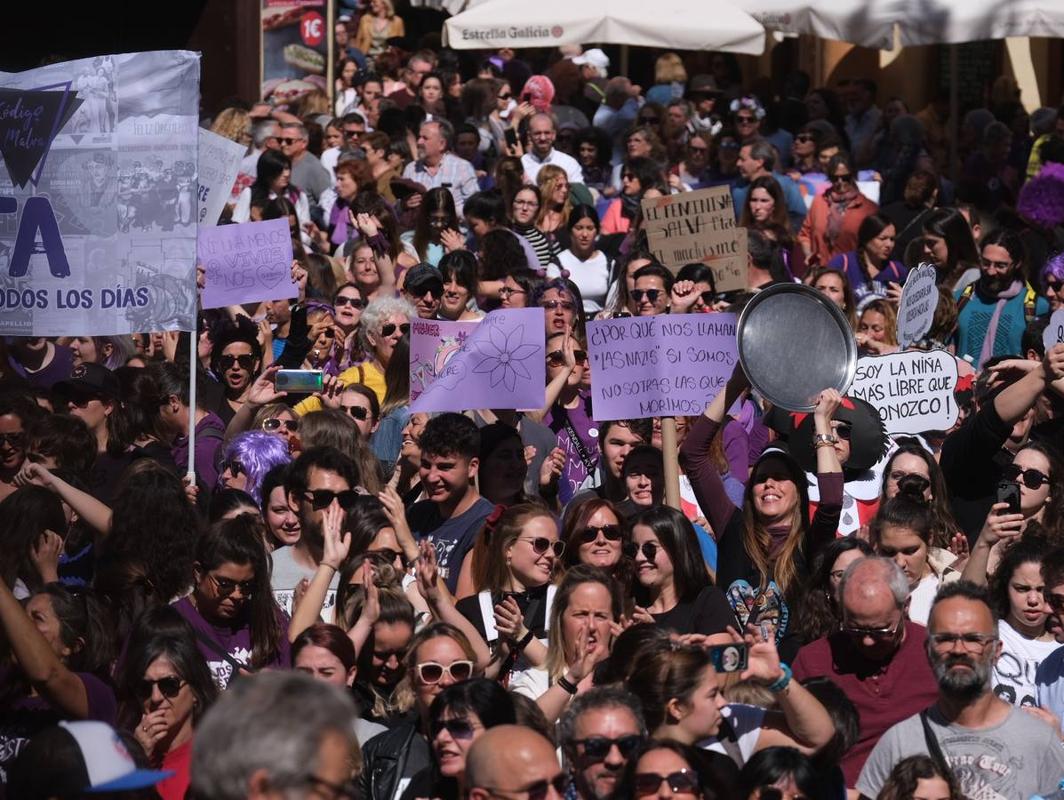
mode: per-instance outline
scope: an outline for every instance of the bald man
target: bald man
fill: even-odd
[[[466,761],[466,782],[469,800],[487,800],[491,798],[510,799],[532,797],[538,800],[563,800],[570,778],[560,767],[554,747],[548,740],[530,728],[514,725],[501,725],[490,729],[474,742]]]
[[[908,581],[899,567],[888,558],[870,557],[857,560],[846,569],[838,589],[842,619],[840,630],[800,648],[793,666],[794,676],[800,680],[823,675],[833,680],[852,701],[860,715],[860,734],[857,742],[840,761],[848,787],[854,787],[862,767],[878,740],[891,726],[931,705],[937,697],[937,685],[924,653],[927,629],[905,618],[909,600]]]

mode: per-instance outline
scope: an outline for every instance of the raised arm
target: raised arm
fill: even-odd
[[[290,643],[294,641],[304,630],[319,621],[330,584],[350,550],[351,533],[341,534],[341,528],[346,514],[336,503],[325,509],[322,527],[324,540],[323,557],[316,570],[302,599],[294,609],[288,632]]]
[[[475,626],[455,607],[454,600],[439,576],[436,551],[434,545],[425,539],[420,546],[420,553],[417,562],[418,591],[425,600],[434,619],[451,624],[463,632],[469,641],[476,656],[476,666],[479,672],[486,671],[492,660],[490,648]]]
[[[15,478],[16,485],[21,486],[32,484],[44,486],[59,496],[61,500],[71,507],[85,522],[102,536],[106,536],[110,532],[112,520],[112,510],[93,496],[72,486],[55,475],[42,465],[27,461]]]

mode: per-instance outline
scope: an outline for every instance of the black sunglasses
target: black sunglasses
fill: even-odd
[[[639,123],[645,125],[654,125],[660,123],[660,118],[656,116],[645,116],[639,118]]]
[[[150,698],[153,693],[154,688],[158,686],[160,692],[166,699],[173,699],[178,695],[181,689],[187,682],[175,676],[168,676],[156,680],[144,679],[139,681],[136,686],[135,693],[138,699],[143,702]]]
[[[334,307],[338,308],[349,305],[356,309],[362,309],[365,307],[365,303],[362,299],[344,296],[337,296],[334,301]]]
[[[341,408],[351,416],[359,421],[364,421],[368,418],[369,412],[365,407],[359,406],[345,406],[341,405]]]
[[[844,175],[837,175],[829,177],[832,184],[850,182],[854,179],[852,174],[846,174]]]
[[[227,459],[222,461],[219,467],[219,473],[223,473],[228,470],[235,478],[245,472],[244,466],[238,461],[234,459]]]
[[[443,292],[443,284],[437,280],[431,279],[430,280],[421,282],[416,286],[404,286],[404,291],[416,298],[420,299],[430,292],[434,298],[439,298]]]
[[[381,327],[381,335],[384,337],[389,337],[393,335],[398,327],[398,329],[402,335],[408,334],[410,329],[410,323],[404,323],[397,325],[393,323],[387,323]]]
[[[25,446],[26,440],[25,433],[20,431],[11,433],[0,433],[0,446],[7,447],[14,449],[19,449]]]
[[[834,431],[835,435],[841,440],[850,441],[852,434],[852,424],[847,422],[841,422],[835,427]]]
[[[637,773],[634,780],[635,793],[640,797],[657,793],[662,782],[667,783],[671,791],[675,794],[697,794],[699,790],[699,783],[695,774],[692,770],[683,769],[664,775],[655,772]]]
[[[318,510],[327,508],[335,499],[345,511],[350,510],[358,504],[362,495],[353,490],[346,490],[338,492],[325,489],[306,491],[304,496],[312,505],[313,509]]]
[[[651,304],[656,303],[659,297],[663,294],[663,290],[655,289],[643,290],[633,289],[631,295],[635,302],[641,305],[644,295]]]
[[[262,425],[263,431],[276,431],[283,427],[289,432],[295,433],[299,428],[299,420],[284,420],[277,418],[268,418],[263,421]]]
[[[582,747],[585,756],[590,759],[601,760],[608,755],[613,746],[617,747],[622,757],[627,758],[645,740],[638,733],[613,739],[599,736],[595,736],[582,739],[574,740],[573,744]]]
[[[221,597],[227,597],[231,595],[239,588],[241,592],[242,597],[249,598],[254,590],[254,580],[242,581],[237,581],[227,578],[215,576],[211,573],[206,574],[216,586],[218,593]]]
[[[711,305],[719,299],[719,295],[712,291],[708,290],[700,293],[700,297],[703,303],[708,306]]]
[[[1050,478],[1044,473],[1039,470],[1033,468],[1023,469],[1018,465],[1014,464],[1009,464],[1002,468],[1002,476],[1007,480],[1016,482],[1021,481],[1029,490],[1037,490],[1044,484],[1050,483]]]
[[[227,354],[219,357],[218,364],[222,371],[226,371],[232,368],[236,363],[240,368],[250,372],[253,369],[255,362],[254,356],[248,354],[237,356]]]
[[[589,526],[583,529],[580,534],[583,542],[588,543],[595,541],[600,533],[609,541],[619,541],[622,537],[622,530],[620,525],[610,524],[599,526]]]
[[[552,787],[561,798],[566,796],[572,782],[570,775],[564,771],[548,780],[540,780],[521,788],[508,789],[496,786],[480,786],[475,788],[485,789],[496,794],[504,795],[527,794],[527,800],[545,800]]]
[[[283,137],[278,139],[282,144],[287,145],[291,145],[302,140],[301,138]]]
[[[430,740],[435,739],[441,731],[446,730],[451,737],[456,740],[468,740],[472,738],[475,731],[474,727],[468,720],[458,719],[449,719],[447,720],[434,720],[430,725]]]
[[[75,392],[67,395],[66,400],[68,404],[80,409],[86,408],[92,401],[97,400],[103,402],[103,397],[99,395]]]

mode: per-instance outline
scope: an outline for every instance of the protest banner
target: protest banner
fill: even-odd
[[[200,228],[197,247],[199,263],[204,267],[205,277],[202,305],[206,309],[277,299],[298,298],[299,288],[291,276],[293,253],[287,218],[268,221]]]
[[[415,319],[411,321],[410,362],[410,408],[412,412],[464,411],[472,409],[489,408],[529,410],[542,408],[545,403],[546,372],[544,330],[544,311],[540,308],[496,310],[479,321],[456,322]]]
[[[939,298],[936,269],[933,264],[921,263],[909,273],[902,290],[897,320],[897,336],[899,344],[903,349],[924,338],[931,329]]]
[[[1056,311],[1052,314],[1046,327],[1043,333],[1043,342],[1046,352],[1058,344],[1064,343],[1064,307]]]
[[[893,354],[863,357],[858,360],[855,378],[847,394],[868,402],[878,410],[888,433],[918,434],[927,431],[942,431],[950,429],[957,421],[959,412],[953,395],[958,381],[958,367],[956,358],[944,350],[914,351]]]
[[[58,63],[16,74],[0,75],[0,333],[17,336],[109,335],[148,331],[195,330],[196,175],[199,101],[199,55],[183,50],[106,56]]]
[[[611,319],[589,322],[587,326],[590,364],[592,372],[592,409],[595,421],[700,414],[708,401],[726,384],[738,359],[736,341],[736,318],[735,314],[713,313]]]
[[[660,262],[675,273],[686,264],[696,262],[706,263],[713,270],[717,292],[745,289],[746,283],[747,257],[747,230],[736,225],[735,213],[729,186],[680,193],[642,201],[644,224],[650,250]]]
[[[197,219],[200,225],[215,226],[231,193],[242,160],[246,153],[245,146],[200,127],[198,146],[198,214]]]

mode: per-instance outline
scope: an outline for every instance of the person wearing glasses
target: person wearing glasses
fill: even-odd
[[[315,155],[308,150],[308,135],[306,127],[297,121],[287,121],[282,124],[280,140],[282,152],[291,159],[291,183],[306,193],[312,205],[317,205],[321,200],[323,195],[330,187],[332,183],[329,172]]]
[[[157,790],[162,800],[183,800],[189,783],[194,729],[215,699],[218,691],[203,656],[197,648],[196,634],[187,621],[173,608],[163,606],[146,611],[134,627],[116,676],[119,704],[119,727],[132,732],[153,767],[172,772],[172,776],[158,784]]]
[[[840,153],[829,161],[827,172],[829,184],[826,190],[815,197],[798,235],[798,241],[804,252],[808,266],[825,266],[837,256],[858,250],[858,232],[864,219],[878,211],[878,205],[863,195],[857,187],[857,174],[852,160],[848,154]]]
[[[561,800],[568,796],[571,780],[569,776],[559,765],[553,743],[529,727],[514,725],[500,725],[484,733],[474,744],[466,758],[466,785],[468,800]]]
[[[248,515],[217,523],[200,536],[195,548],[194,579],[192,593],[172,605],[192,626],[201,652],[217,685],[223,689],[240,674],[290,663],[287,617],[278,606],[270,590],[270,561],[265,542],[265,531],[261,520]]]
[[[588,368],[587,353],[574,336],[564,333],[549,333],[547,340],[547,356],[546,373],[548,381],[545,410],[540,415],[540,421],[555,434],[557,447],[562,451],[563,462],[558,476],[557,497],[560,505],[564,506],[570,502],[588,476],[594,474],[598,461],[598,449],[591,412],[591,394],[584,386],[585,373]]]
[[[857,741],[840,762],[847,786],[853,787],[870,752],[888,728],[931,704],[936,696],[935,678],[922,652],[927,641],[926,628],[906,618],[909,600],[909,583],[901,569],[893,561],[880,557],[865,557],[852,562],[843,573],[836,594],[841,608],[841,623],[838,629],[801,648],[792,665],[794,677],[800,681],[817,676],[826,676],[839,686],[857,709],[861,723]]]
[[[0,397],[0,501],[14,492],[17,487],[15,480],[26,460],[28,426],[42,416],[40,409],[30,400],[11,395]],[[94,436],[91,451],[96,450]],[[90,465],[95,458],[88,458]]]
[[[218,488],[242,490],[252,497],[258,507],[264,500],[261,492],[263,480],[272,469],[286,465],[292,460],[285,442],[279,438],[263,431],[251,431],[238,435],[227,444],[222,451]]]
[[[1064,254],[1056,254],[1047,260],[1040,275],[1043,292],[1049,303],[1050,314],[1064,307]]]
[[[557,731],[558,741],[565,763],[573,777],[576,800],[611,800],[615,795],[620,778],[629,758],[646,739],[646,726],[636,697],[620,687],[596,687],[575,697],[560,718]]]
[[[737,774],[723,776],[705,767],[704,755],[693,746],[668,739],[656,739],[643,744],[629,759],[614,797],[621,798],[690,798],[700,800],[711,797],[738,797],[742,795],[729,793],[729,789],[737,790]],[[707,794],[703,787],[709,788],[711,793]]]
[[[354,462],[344,454],[332,447],[307,448],[292,464],[288,472],[285,489],[292,507],[298,509],[300,534],[297,542],[293,546],[281,547],[273,552],[270,580],[274,596],[283,609],[291,614],[293,594],[301,579],[312,580],[324,557],[325,543],[323,526],[326,510],[334,506],[343,509],[353,507],[358,501],[359,495],[354,490],[359,484],[359,472]],[[324,605],[327,610],[333,607],[338,580],[334,570]]]
[[[212,348],[211,371],[221,385],[221,394],[213,410],[227,425],[244,404],[249,388],[262,367],[262,349],[255,337],[255,328],[247,322],[230,327],[219,339]]]
[[[634,573],[634,557],[630,543],[630,533],[627,525],[622,525],[620,516],[614,504],[607,500],[595,497],[583,502],[565,518],[562,539],[566,546],[563,555],[563,567],[569,571],[579,564],[584,564],[598,568],[610,575],[625,597],[629,596]]]
[[[403,800],[413,800],[424,797],[438,798],[442,800],[459,800],[465,797],[466,759],[471,746],[488,730],[500,725],[514,725],[517,720],[511,695],[496,682],[481,678],[473,678],[443,689],[434,700],[429,711],[429,740],[434,762],[414,776],[402,795]]]
[[[635,284],[630,293],[631,300],[637,309],[637,316],[653,316],[668,313],[670,294],[674,284],[674,275],[663,266],[656,264],[649,264],[636,271],[634,276]]]
[[[938,687],[936,702],[924,712],[912,715],[887,730],[870,754],[855,787],[866,798],[876,797],[895,763],[906,756],[922,754],[956,765],[965,796],[979,795],[1021,798],[1054,793],[1064,773],[1064,751],[1061,747],[1058,730],[994,695],[991,674],[1003,648],[997,634],[997,621],[987,590],[964,580],[944,586],[937,595],[929,619],[926,655]]]

